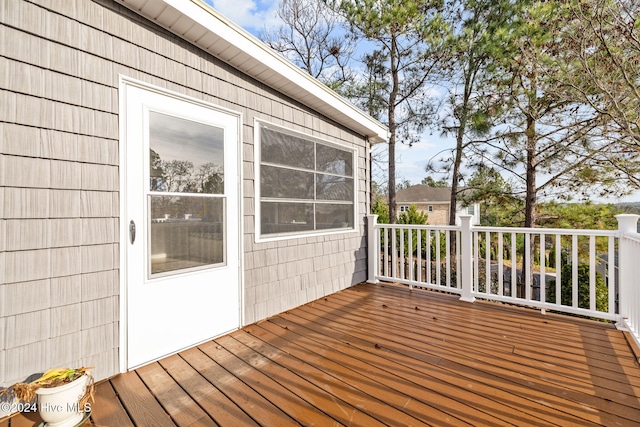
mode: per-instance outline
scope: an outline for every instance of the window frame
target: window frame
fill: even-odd
[[[357,217],[358,207],[358,147],[338,143],[303,132],[282,126],[260,119],[254,119],[254,170],[255,242],[264,242],[320,236],[339,234],[355,233],[358,229],[358,221]],[[353,189],[353,196],[350,201],[332,200],[317,200],[315,193],[313,198],[308,200],[309,204],[337,204],[352,205],[353,225],[347,228],[323,229],[315,229],[317,225],[314,218],[313,230],[295,231],[279,233],[265,234],[262,231],[261,159],[262,141],[262,132],[263,128],[287,134],[297,138],[305,139],[314,143],[314,154],[316,143],[336,149],[351,153]],[[281,198],[282,202],[295,202],[302,203],[300,199]],[[325,173],[314,168],[314,183],[317,176]],[[299,170],[299,169],[284,165],[283,169]],[[268,162],[264,166],[279,167],[273,163]]]

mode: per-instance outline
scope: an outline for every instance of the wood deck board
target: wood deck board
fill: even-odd
[[[348,371],[344,366],[341,359],[325,357],[312,348],[301,343],[289,341],[280,334],[287,333],[285,329],[271,324],[271,322],[264,322],[257,327],[251,328],[248,332],[260,338],[264,338],[291,356],[305,362],[298,373],[319,386],[330,384],[324,388],[327,392],[359,409],[385,425],[396,423],[403,425],[425,425],[425,423],[402,411],[382,400],[382,397],[401,399],[405,403],[409,400],[409,396],[391,396],[389,388],[356,372]],[[464,424],[451,419],[446,421],[459,425]],[[434,415],[434,422],[440,417]],[[434,413],[439,412],[435,408]],[[446,414],[442,414],[443,420]]]
[[[361,284],[138,369],[98,384],[91,422],[96,426],[253,425],[546,425],[640,425],[640,366],[622,332],[608,324],[481,301],[472,304],[460,302],[457,296],[387,284],[381,285]]]
[[[125,427],[133,427],[133,424],[117,396],[110,382],[106,381],[95,388],[93,406],[101,409],[95,412],[92,417],[95,424],[105,426],[110,424]]]
[[[390,360],[387,348],[381,346],[377,347],[370,341],[360,340],[353,336],[345,343],[338,338],[344,334],[333,334],[329,331],[318,331],[317,325],[302,326],[289,319],[274,319],[271,321],[294,332],[298,331],[299,336],[294,338],[294,342],[301,342],[307,339],[321,339],[315,345],[325,345],[334,351],[325,350],[327,355],[336,360],[338,352],[347,355],[346,366],[355,372],[360,371],[370,379],[377,379],[393,389],[395,393],[390,393],[394,398],[405,396],[396,407],[412,414],[420,419],[430,412],[438,411],[442,408],[447,408],[446,412],[452,417],[458,418],[473,425],[512,425],[505,421],[494,412],[490,414],[484,411],[491,407],[495,407],[495,402],[486,400],[477,395],[467,399],[468,393],[443,381],[427,376],[422,376],[412,366],[402,365]],[[512,412],[513,420],[522,418],[520,413]],[[480,409],[469,405],[474,401]],[[393,398],[388,402],[393,405]]]
[[[237,377],[232,374],[216,363],[203,351],[198,348],[194,348],[181,353],[182,357],[205,377],[210,382],[223,393],[240,408],[259,424],[264,425],[292,426],[298,425],[294,420],[263,396],[258,393],[246,384],[241,377]]]
[[[299,421],[303,421],[306,415],[309,423],[314,423],[322,419],[322,424],[328,426],[348,423],[350,419],[344,418],[344,411],[332,411],[333,407],[337,406],[333,400],[327,398],[325,393],[301,376],[281,366],[276,362],[283,353],[271,352],[259,343],[252,341],[250,334],[243,334],[216,340],[223,346],[247,363],[264,372],[265,377],[277,385],[272,386],[281,394],[280,399],[288,399],[285,406],[293,406],[298,412],[302,408],[308,413],[299,417],[290,411],[290,415]],[[271,355],[275,360],[270,359],[267,355]]]
[[[216,346],[212,343],[202,345],[201,349],[213,360],[232,374],[243,378],[243,382],[272,403],[282,409],[293,419],[303,424],[308,425],[315,423],[322,425],[334,425],[334,420],[316,408],[302,400],[269,376],[259,370],[259,364],[250,364],[235,354],[245,350],[235,345],[234,339],[227,337],[222,337],[216,340]]]
[[[337,421],[345,425],[383,426],[384,424],[349,403],[330,393],[329,387],[333,387],[329,381],[318,380],[310,374],[316,368],[310,368],[305,361],[290,356],[291,354],[275,346],[275,340],[263,341],[249,331],[243,334],[234,334],[233,338],[246,345],[270,360],[281,369],[293,375],[304,378],[308,385],[309,389],[300,391],[300,396],[320,407]],[[251,331],[257,331],[252,327]]]
[[[422,328],[421,333],[418,339],[425,342],[430,342],[434,345],[455,345],[486,353],[493,358],[498,352],[501,357],[511,358],[512,354],[515,350],[517,346],[504,344],[496,346],[492,341],[479,341],[472,339],[466,332],[462,331],[455,333],[446,333],[442,331],[454,331],[448,325],[437,325],[437,330],[434,329],[436,325],[431,325]],[[390,327],[398,331],[402,331],[410,322],[398,321],[400,322],[378,322],[376,326],[371,326],[381,330],[386,327]],[[344,322],[349,320],[349,313],[342,313],[333,318]],[[543,362],[557,364],[558,359],[548,359]],[[564,370],[569,369],[576,364],[567,364],[567,366],[560,366]],[[425,325],[432,320],[429,318],[420,325]],[[357,324],[358,320],[354,319],[350,325]],[[608,376],[611,372],[609,371],[604,375]],[[317,305],[314,307],[321,307]],[[416,337],[411,338],[416,339]]]
[[[182,358],[178,355],[174,355],[159,361],[159,362],[190,397],[202,407],[214,421],[218,425],[227,425],[250,426],[258,424],[229,399],[219,390],[210,383],[197,371]]]
[[[203,426],[212,425],[213,421],[209,416],[174,380],[163,368],[159,363],[153,363],[142,367],[137,370],[140,377],[151,392],[176,424],[181,427],[194,426]]]
[[[592,375],[594,369],[612,367],[616,372],[609,371],[604,375],[608,376],[612,373],[622,373],[624,377],[631,376],[633,380],[638,375],[636,362],[629,355],[628,344],[626,344],[626,352],[621,355],[612,352],[605,357],[600,352],[596,352],[586,349],[582,349],[583,355],[576,356],[574,351],[569,347],[563,352],[550,353],[544,349],[549,341],[542,339],[532,339],[529,332],[521,330],[518,335],[527,339],[514,339],[510,345],[505,342],[501,342],[511,353],[512,349],[517,352],[530,351],[527,357],[547,363],[560,364],[565,369],[569,369],[573,366],[580,366]],[[474,333],[473,324],[466,328],[462,327],[467,322],[456,322],[454,318],[447,316],[446,324],[437,325],[437,329],[434,333],[441,337],[445,337],[449,342],[461,338],[469,345],[476,343],[483,347],[496,340],[492,338],[488,341],[479,340],[484,336],[493,336],[497,334],[486,331]],[[387,313],[379,314],[374,310],[369,313],[377,316],[381,325],[391,316]],[[618,360],[613,364],[609,363],[612,357]],[[386,312],[395,310],[388,305]],[[500,335],[505,335],[504,329],[500,328]],[[428,315],[425,323],[432,321]],[[606,346],[603,341],[600,347],[605,348]],[[536,317],[546,317],[537,313]],[[399,319],[398,314],[394,314],[395,319]],[[547,320],[536,319],[541,323]],[[588,358],[583,354],[588,351]],[[320,301],[328,304],[331,300],[327,301]],[[438,316],[433,319],[437,323]],[[531,315],[526,310],[525,315]],[[584,335],[581,329],[580,336]],[[405,323],[411,323],[408,319]],[[523,343],[524,345],[512,345]],[[598,325],[607,328],[605,325]]]
[[[489,336],[498,343],[531,342],[531,338],[536,338],[536,341],[546,344],[541,348],[547,349],[552,348],[559,349],[562,354],[567,353],[571,354],[573,349],[581,352],[586,350],[594,351],[594,355],[602,354],[601,360],[605,360],[609,357],[618,355],[617,349],[611,346],[611,340],[607,338],[591,341],[589,336],[590,328],[584,327],[579,341],[569,341],[572,337],[559,329],[556,334],[552,334],[554,326],[548,319],[543,319],[539,312],[524,311],[516,323],[505,323],[502,317],[495,314],[501,312],[493,307],[480,321],[465,325],[466,319],[455,314],[457,306],[452,304],[444,309],[453,310],[445,315],[451,320],[449,324],[440,326],[441,333],[448,333],[447,327],[475,337]],[[386,297],[377,301],[387,302],[387,308],[398,316],[405,314],[410,317],[416,306],[410,307],[401,306],[399,301]],[[434,317],[444,314],[441,309],[439,313],[432,313],[432,307],[423,307],[422,311]],[[623,350],[628,358],[628,346],[623,339],[618,339],[619,348]],[[499,337],[492,333],[489,329],[499,327],[503,332]],[[594,328],[593,332],[595,337],[602,337],[602,328]],[[345,295],[341,294],[326,300],[330,302]],[[524,333],[528,334],[526,340],[521,338]],[[380,308],[373,306],[369,301],[368,306],[372,308]],[[602,346],[603,341],[607,343],[609,347]],[[482,301],[478,303],[479,307],[483,305]]]
[[[151,392],[145,385],[139,377],[137,373],[133,371],[113,377],[110,382],[132,421],[135,426],[153,425],[160,427],[172,427],[176,425],[165,412]],[[98,414],[105,415],[101,413],[102,408],[97,406],[91,409]],[[113,425],[110,421],[105,425]]]
[[[500,361],[500,370],[493,370],[493,375],[498,375],[502,369],[508,372],[516,372],[523,378],[516,381],[525,382],[535,378],[536,386],[559,399],[563,396],[567,396],[567,400],[572,398],[574,390],[566,386],[564,379],[557,379],[553,377],[540,376],[536,370],[521,369],[520,364],[516,363],[507,367],[505,361]],[[637,396],[628,396],[615,392],[609,393],[605,390],[598,389],[599,396],[595,396],[591,388],[580,390],[584,393],[581,399],[603,411],[609,411],[621,415],[629,414],[633,416],[637,411],[631,411],[624,405],[630,405],[638,409]],[[477,369],[483,369],[483,364],[491,367],[494,360],[491,353],[484,355],[468,347],[463,350],[459,350],[454,345],[441,355],[445,359],[450,359],[453,355],[458,354],[458,363],[471,355],[474,362],[482,362],[473,366]],[[342,313],[334,318],[327,319],[332,328],[338,328],[348,315]],[[407,336],[407,341],[400,344],[407,347],[414,343],[425,344],[421,336]],[[379,334],[381,327],[377,326],[371,333],[379,333],[374,339],[387,339],[387,337]],[[314,310],[307,306],[296,312],[301,314],[304,310]],[[353,330],[353,325],[346,325],[344,331]],[[423,349],[428,352],[432,351],[433,344]],[[380,308],[381,311],[388,312],[389,305],[385,308]],[[395,331],[399,330],[403,325],[396,325]],[[579,410],[582,402],[575,405]],[[500,353],[492,353],[499,358]],[[317,309],[322,303],[314,305]],[[618,401],[609,401],[614,398]]]
[[[444,361],[440,356],[430,357],[426,353],[419,351],[403,350],[403,347],[392,348],[388,341],[381,345],[381,350],[395,350],[395,354],[387,352],[387,357],[395,362],[394,375],[400,375],[400,367],[405,367],[416,382],[416,374],[419,373],[442,380],[457,387],[451,396],[472,408],[476,407],[480,410],[488,410],[495,418],[502,417],[508,420],[515,415],[515,420],[510,420],[517,425],[521,425],[529,415],[535,415],[536,419],[544,418],[551,422],[559,422],[563,420],[563,415],[549,408],[536,407],[536,402],[523,398],[512,389],[507,393],[502,393],[501,400],[489,400],[488,405],[486,400],[476,396],[465,395],[465,387],[469,384],[466,378],[454,378],[455,372],[438,373]],[[358,339],[358,333],[354,333],[348,340],[350,346],[359,346],[364,350],[373,347],[372,342],[385,342],[377,338],[370,342],[366,338]],[[533,405],[535,412],[528,415],[527,411],[531,409]],[[437,395],[445,391],[435,389]],[[475,420],[473,424],[478,425],[480,420]],[[444,406],[448,410],[453,409],[449,406]],[[539,415],[547,413],[546,418]],[[426,388],[422,391],[428,390],[427,385],[422,385]],[[511,403],[516,399],[517,403]],[[493,425],[495,421],[488,424]],[[479,385],[474,384],[474,388]],[[473,414],[472,410],[468,411]]]
[[[602,388],[601,398],[615,400],[619,392],[615,379],[609,378],[611,371],[595,372],[600,370],[600,366],[587,375],[572,369],[573,364],[562,367],[553,367],[556,360],[550,359],[534,366],[530,363],[534,358],[521,356],[515,346],[508,348],[508,352],[501,351],[502,347],[497,347],[491,342],[481,342],[479,346],[468,346],[469,341],[458,339],[451,334],[447,335],[431,335],[426,328],[418,335],[411,331],[405,331],[407,322],[385,323],[379,322],[375,325],[361,326],[360,331],[369,328],[374,328],[378,332],[386,331],[390,333],[394,332],[397,337],[403,337],[407,339],[400,345],[408,345],[412,342],[428,343],[433,348],[444,347],[454,352],[464,348],[468,354],[474,354],[475,360],[483,360],[489,363],[499,355],[503,367],[510,367],[514,370],[519,370],[525,367],[533,368],[528,372],[547,378],[551,381],[557,381],[564,386],[589,391],[594,384]],[[350,321],[350,313],[326,313],[327,317],[336,328],[343,323],[346,330],[358,325],[358,319]],[[301,313],[310,313],[314,310],[321,310],[327,302],[312,306],[302,307],[296,312]],[[627,404],[640,409],[640,403],[634,395],[626,398]],[[443,341],[447,337],[447,342]]]

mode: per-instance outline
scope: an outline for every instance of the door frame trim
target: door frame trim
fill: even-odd
[[[244,117],[242,113],[190,96],[154,85],[124,75],[118,74],[118,97],[119,107],[118,114],[119,136],[118,146],[119,150],[119,270],[119,309],[118,370],[121,374],[127,371],[127,353],[128,323],[127,314],[128,310],[127,299],[127,250],[128,246],[127,197],[127,160],[126,151],[127,143],[126,139],[127,129],[127,87],[133,87],[171,97],[235,116],[238,124],[237,168],[238,172],[237,188],[238,202],[237,211],[239,216],[238,227],[238,268],[239,328],[245,324],[244,290],[244,229],[243,188],[243,129]]]

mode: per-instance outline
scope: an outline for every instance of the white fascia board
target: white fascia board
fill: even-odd
[[[329,118],[362,135],[367,137],[372,144],[388,141],[388,128],[318,81],[273,50],[261,41],[205,3],[201,0],[147,0],[142,7],[135,7],[139,0],[118,0],[144,16],[147,8],[151,7],[155,10],[164,10],[163,6],[173,8],[194,24],[203,28],[222,42],[211,45],[209,52],[215,55],[224,51],[229,64],[279,91],[295,100],[305,99],[305,104]],[[183,34],[175,30],[169,22],[162,22],[162,15],[150,17],[159,24],[199,47],[203,48],[198,39],[208,39],[201,31],[195,31],[192,27]],[[232,58],[237,55],[230,54],[233,50],[250,56],[252,61],[236,64]],[[256,74],[256,68],[262,68],[274,70],[265,81],[258,77],[264,70]],[[199,34],[197,39],[190,39],[191,34]],[[181,25],[184,29],[184,18],[180,18]]]

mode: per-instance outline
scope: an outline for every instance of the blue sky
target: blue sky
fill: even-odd
[[[204,0],[231,20],[256,36],[265,30],[280,24],[276,11],[278,7],[278,1],[260,0]],[[437,132],[431,135],[427,132],[423,137],[423,141],[410,148],[405,145],[399,144],[396,152],[398,174],[397,183],[407,179],[413,184],[417,184],[428,175],[425,169],[428,160],[444,148],[453,146],[452,142],[438,137]],[[386,173],[378,172],[379,178],[386,180]],[[375,148],[376,151],[384,151],[384,145],[380,145]],[[436,176],[435,179],[442,178]]]
[[[266,0],[203,0],[207,3],[211,5],[225,16],[237,24],[256,35],[258,32],[277,24],[280,22],[275,14],[278,7],[278,1]]]
[[[228,18],[248,31],[257,36],[266,30],[281,25],[276,13],[278,5],[278,0],[204,0]],[[400,182],[406,179],[412,184],[419,184],[428,174],[425,170],[428,160],[434,157],[439,158],[438,153],[455,145],[453,140],[441,138],[436,130],[432,132],[425,132],[420,143],[416,144],[412,147],[398,143],[396,152],[397,168],[397,175],[396,182]],[[622,199],[610,199],[604,201],[614,203],[620,201],[640,201],[640,191],[633,195]],[[374,172],[377,181],[386,180],[386,172]],[[373,151],[384,151],[384,144],[379,144]],[[434,179],[438,180],[444,176],[433,175]],[[386,154],[383,159],[386,161]]]

